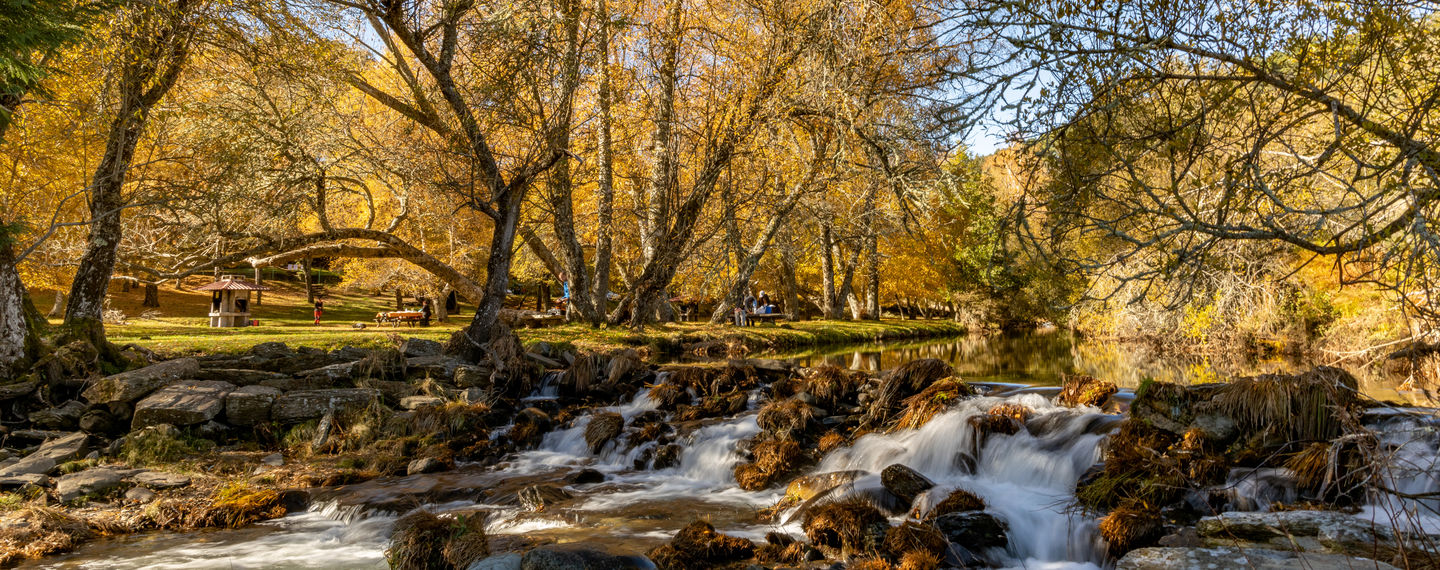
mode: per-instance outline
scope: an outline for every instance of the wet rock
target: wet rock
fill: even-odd
[[[659,470],[673,467],[678,465],[683,448],[676,444],[667,444],[657,448],[654,455],[653,469]]]
[[[949,492],[945,497],[933,506],[926,505],[923,499],[916,507],[916,514],[923,514],[924,520],[930,520],[946,514],[976,511],[983,511],[987,506],[983,499],[968,490],[958,488]],[[934,497],[934,493],[927,493],[926,498]]]
[[[444,399],[433,396],[410,396],[400,399],[400,407],[406,410],[412,411],[424,408],[437,407],[444,404]]]
[[[274,402],[280,395],[281,391],[273,387],[257,385],[241,387],[227,394],[224,400],[226,421],[232,425],[243,426],[259,425],[271,421],[271,408]]]
[[[592,453],[598,454],[605,444],[617,437],[622,431],[624,424],[624,419],[620,414],[611,412],[593,413],[585,431],[585,439]]]
[[[50,439],[46,441],[34,452],[15,463],[0,470],[0,477],[35,474],[49,474],[58,464],[78,458],[86,451],[89,438],[85,433],[78,432]]]
[[[804,476],[796,479],[787,486],[785,497],[794,501],[807,501],[817,496],[830,492],[838,487],[849,485],[867,472],[859,470],[845,470]]]
[[[519,492],[518,497],[523,507],[533,512],[543,512],[546,508],[573,498],[569,493],[557,486],[551,485],[534,485],[524,488]]]
[[[1211,548],[1156,547],[1134,550],[1116,563],[1117,570],[1186,570],[1200,568],[1248,568],[1258,570],[1351,570],[1358,568],[1381,570],[1394,570],[1395,566],[1370,559],[1340,555],[1261,549],[1244,549],[1225,547]]]
[[[1244,546],[1248,543],[1268,543],[1289,548],[1296,544],[1309,547],[1313,550],[1328,549],[1333,551],[1362,553],[1380,543],[1388,542],[1394,539],[1393,531],[1388,527],[1342,513],[1327,511],[1283,511],[1279,512],[1230,512],[1215,516],[1202,518],[1195,526],[1200,538],[1210,545]]]
[[[154,501],[158,495],[152,490],[141,487],[134,487],[126,491],[124,497],[126,502],[137,504],[147,504]]]
[[[567,475],[561,480],[567,485],[579,485],[600,483],[605,481],[605,475],[601,472],[595,469],[585,468]]]
[[[273,453],[262,458],[261,462],[266,465],[276,467],[284,465],[284,459],[282,454],[278,453]]]
[[[456,367],[453,377],[453,381],[456,386],[462,388],[478,388],[487,389],[492,385],[491,376],[492,372],[489,367],[469,365]]]
[[[511,552],[503,554],[493,555],[473,563],[465,570],[520,570],[522,567],[522,553]]]
[[[1060,406],[1071,407],[1085,406],[1100,407],[1114,394],[1118,392],[1118,388],[1114,383],[1085,375],[1065,375],[1061,392],[1056,396],[1055,403]]]
[[[489,401],[489,392],[485,389],[472,387],[464,390],[459,393],[459,398],[463,403],[470,404],[480,403]]]
[[[1008,528],[1005,523],[989,513],[981,512],[960,512],[942,515],[934,519],[933,523],[951,542],[971,550],[995,547],[1005,547],[1008,543]]]
[[[51,485],[51,479],[46,475],[39,473],[32,473],[30,474],[8,475],[0,476],[0,490],[10,491],[20,489],[25,489],[35,487],[47,487]]]
[[[132,421],[132,431],[153,425],[166,424],[181,426],[200,424],[217,417],[225,406],[225,396],[235,389],[234,385],[225,382],[213,381],[187,381],[167,386],[156,391],[137,403]]]
[[[62,503],[69,503],[88,495],[97,496],[102,496],[121,486],[128,473],[108,468],[94,468],[61,476],[55,480],[55,494]]]
[[[411,337],[403,342],[399,349],[402,354],[409,358],[420,357],[437,356],[441,354],[443,350],[443,345],[436,341]]]
[[[123,402],[134,402],[160,388],[192,377],[199,373],[199,362],[193,358],[181,358],[106,377],[85,390],[82,395],[88,401],[94,403]]]
[[[40,429],[59,430],[71,430],[77,427],[78,421],[86,409],[85,404],[74,400],[70,400],[57,407],[51,408],[30,413],[28,418],[32,425]]]
[[[439,472],[449,470],[452,466],[436,458],[420,458],[410,462],[407,467],[406,474],[411,475]]]
[[[184,475],[159,471],[140,471],[129,476],[126,480],[136,485],[155,490],[165,490],[185,487],[191,484],[191,479]]]
[[[350,389],[306,390],[287,392],[276,398],[271,408],[271,420],[279,423],[288,424],[322,417],[328,412],[333,411],[339,413],[357,411],[369,405],[382,396],[378,390],[362,388]]]
[[[552,428],[553,422],[549,415],[537,408],[532,407],[519,411],[514,420],[514,424],[508,433],[509,439],[517,445],[524,446],[536,444],[541,440],[542,436]]]
[[[1234,419],[1222,414],[1201,412],[1196,414],[1192,423],[1192,427],[1197,430],[1208,440],[1214,442],[1229,442],[1239,435],[1239,425]]]
[[[631,556],[617,556],[575,544],[541,546],[531,550],[522,557],[520,566],[521,570],[644,570],[653,566],[642,558]]]
[[[77,423],[79,428],[86,433],[107,435],[108,434],[117,434],[127,429],[126,425],[105,409],[92,409],[85,412],[79,419]]]
[[[920,473],[902,464],[893,464],[883,469],[881,475],[882,485],[892,493],[907,503],[913,502],[916,497],[935,486],[935,483]]]

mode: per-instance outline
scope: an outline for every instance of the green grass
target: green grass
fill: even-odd
[[[267,282],[276,289],[265,293],[263,304],[252,308],[252,318],[260,321],[260,326],[222,329],[208,327],[208,293],[162,288],[160,310],[141,308],[143,293],[138,289],[128,293],[112,292],[111,306],[128,315],[128,324],[106,326],[110,341],[122,345],[133,343],[169,356],[242,352],[261,342],[280,341],[293,347],[308,346],[330,350],[348,345],[369,348],[393,345],[397,335],[401,338],[416,337],[443,341],[470,321],[475,308],[465,305],[445,323],[434,323],[429,327],[377,327],[373,320],[375,313],[395,308],[392,294],[370,295],[332,289],[326,297],[326,310],[320,325],[316,325],[302,289],[286,283]],[[592,327],[580,324],[568,324],[540,329],[523,329],[516,331],[525,343],[545,342],[581,350],[610,350],[623,347],[650,346],[661,352],[674,351],[686,344],[718,340],[734,340],[744,343],[754,353],[768,353],[809,347],[960,335],[966,331],[961,325],[945,320],[887,320],[883,321],[807,321],[739,328],[727,324],[691,323],[666,323],[637,331],[628,327]],[[36,304],[49,307],[50,292],[36,292]],[[366,329],[354,329],[353,323],[366,323]]]

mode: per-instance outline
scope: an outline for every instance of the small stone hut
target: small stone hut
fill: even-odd
[[[271,288],[250,282],[236,275],[223,275],[219,281],[200,287],[196,290],[213,292],[209,316],[211,327],[242,327],[250,325],[250,295],[252,291],[265,291]]]

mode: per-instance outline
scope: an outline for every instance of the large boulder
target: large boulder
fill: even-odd
[[[255,385],[238,388],[225,396],[225,416],[228,423],[238,426],[249,426],[261,424],[270,421],[272,404],[283,393],[278,389],[268,386]]]
[[[1217,516],[1205,517],[1196,523],[1196,530],[1207,545],[1246,547],[1265,545],[1278,548],[1293,548],[1297,545],[1312,551],[1326,550],[1342,553],[1365,553],[1376,545],[1394,541],[1394,534],[1388,526],[1377,525],[1369,521],[1342,513],[1330,511],[1301,511],[1271,512],[1227,512]]]
[[[47,440],[34,452],[16,462],[0,469],[0,477],[37,474],[49,474],[58,464],[79,458],[86,449],[89,439],[86,433],[77,432]]]
[[[453,381],[456,386],[460,388],[489,388],[492,383],[492,369],[487,366],[465,365],[457,368],[453,375]]]
[[[287,392],[276,398],[271,408],[271,420],[280,423],[295,423],[307,420],[320,418],[330,411],[340,413],[362,409],[381,397],[381,393],[377,390],[366,388],[352,388],[350,389],[308,390]]]
[[[425,356],[411,357],[406,360],[407,373],[412,377],[419,378],[429,378],[437,380],[449,381],[455,376],[458,369],[465,363],[454,357],[442,355],[429,355]]]
[[[56,407],[37,411],[29,414],[28,419],[35,428],[53,430],[70,430],[76,427],[80,418],[86,411],[86,405],[76,400],[70,400]]]
[[[436,341],[417,338],[410,338],[402,343],[399,349],[403,355],[409,358],[435,356],[442,354],[443,350],[443,345]]]
[[[1378,570],[1395,570],[1395,566],[1370,559],[1331,554],[1297,552],[1288,550],[1244,549],[1227,547],[1209,548],[1175,547],[1155,547],[1133,550],[1116,563],[1116,570],[1187,570],[1199,568],[1244,568],[1256,570],[1352,570],[1358,568]]]
[[[55,480],[55,494],[62,503],[68,503],[86,496],[99,496],[107,494],[121,486],[130,472],[106,468],[93,468],[61,476]]]
[[[997,547],[1005,547],[1008,543],[1007,524],[989,513],[981,512],[954,512],[936,517],[933,522],[936,528],[946,535],[949,541],[970,550]]]
[[[138,430],[152,425],[167,424],[178,426],[184,426],[200,424],[215,418],[225,409],[225,396],[235,390],[235,386],[226,382],[214,381],[188,381],[165,387],[153,393],[142,400],[136,405],[132,423],[132,430]]]
[[[575,544],[541,546],[531,550],[522,557],[520,568],[524,570],[637,570],[653,568],[652,564],[642,558],[631,556],[618,556]]]
[[[105,377],[88,388],[82,394],[85,399],[93,403],[132,402],[144,397],[162,387],[194,377],[200,370],[198,361],[193,358],[182,358],[156,364],[135,370]]]

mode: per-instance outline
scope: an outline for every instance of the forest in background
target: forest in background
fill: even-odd
[[[672,298],[712,298],[716,321],[747,295],[764,288],[788,310],[834,319],[875,318],[904,309],[968,320],[977,329],[1024,329],[1048,321],[1096,335],[1149,341],[1176,349],[1310,351],[1366,363],[1415,342],[1426,355],[1432,335],[1440,92],[1430,72],[1440,55],[1434,2],[1145,2],[1103,7],[1084,2],[690,2],[252,1],[160,0],[118,3],[35,0],[0,13],[0,177],[0,370],[22,371],[45,351],[78,338],[104,345],[104,298],[120,282],[170,287],[184,278],[323,260],[352,286],[441,298],[452,290],[479,306],[467,336],[484,345],[513,282],[567,279],[575,319],[637,328],[673,316]],[[63,291],[63,325],[46,331],[26,292]],[[1007,149],[976,157],[959,141],[986,124],[1007,133]]]

